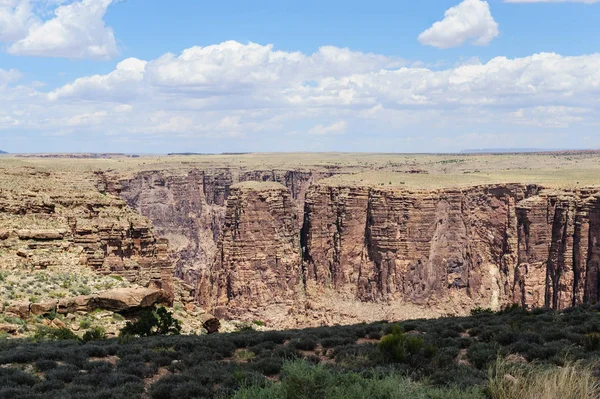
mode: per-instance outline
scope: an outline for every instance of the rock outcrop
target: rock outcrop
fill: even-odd
[[[93,185],[95,179],[91,176],[81,176],[79,181],[70,180],[74,175],[62,175],[43,172],[11,170],[0,180],[0,253],[0,268],[8,269],[21,268],[43,269],[52,266],[70,270],[79,267],[88,267],[101,274],[119,276],[139,285],[157,288],[172,292],[173,267],[168,257],[168,241],[157,236],[154,232],[151,220],[135,212],[127,206],[126,202],[115,196],[97,191]],[[19,184],[12,186],[11,178]]]
[[[223,234],[218,244],[218,251],[213,264],[199,280],[197,299],[201,305],[211,309],[217,317],[234,314],[253,307],[292,302],[296,298],[301,275],[301,267],[297,215],[289,190],[280,184],[272,183],[246,182],[232,186],[228,201]]]
[[[56,300],[48,300],[40,303],[20,302],[11,304],[4,309],[5,312],[19,317],[25,319],[31,316],[48,315],[54,312],[65,314],[79,312],[88,312],[99,309],[115,312],[127,312],[152,307],[158,304],[168,304],[170,300],[169,293],[158,289],[150,288],[122,288],[105,291],[94,295],[84,295]]]
[[[203,170],[195,169],[180,171],[146,171],[138,173],[134,177],[124,179],[118,176],[109,177],[104,174],[98,174],[98,189],[121,196],[133,208],[143,215],[151,219],[158,235],[167,238],[170,244],[169,256],[175,267],[175,276],[196,287],[200,277],[213,262],[218,249],[217,244],[221,236],[225,222],[226,202],[232,192],[232,185],[246,181],[269,182],[279,182],[288,188],[295,213],[301,215],[303,211],[305,194],[315,175],[328,177],[328,173],[315,173],[308,171],[284,170],[257,170],[245,171],[229,168]],[[297,218],[299,230],[303,218]]]
[[[554,191],[531,185],[512,184],[477,186],[467,188],[414,191],[398,188],[382,188],[315,184],[307,191],[302,229],[295,230],[289,216],[293,214],[288,191],[278,188],[261,189],[259,183],[231,187],[222,236],[214,263],[198,284],[198,299],[201,304],[220,316],[248,313],[254,309],[286,302],[290,306],[307,292],[322,293],[326,290],[353,297],[364,303],[408,303],[431,307],[451,299],[466,310],[479,306],[494,309],[514,303],[530,307],[564,308],[572,305],[598,302],[598,286],[600,218],[600,189]],[[300,238],[301,260],[294,239],[296,235]],[[304,284],[300,291],[296,286],[300,281]]]

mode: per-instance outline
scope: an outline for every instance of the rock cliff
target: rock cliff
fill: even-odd
[[[232,189],[228,202],[223,233],[214,263],[200,283],[199,298],[201,304],[222,314],[239,314],[252,309],[271,305],[276,299],[293,307],[291,301],[307,293],[316,301],[327,292],[353,297],[363,303],[415,304],[433,308],[440,306],[447,311],[448,301],[466,311],[478,306],[495,309],[514,302],[529,307],[563,308],[580,303],[598,302],[598,249],[600,190],[554,191],[531,185],[509,184],[423,191],[412,191],[404,189],[318,184],[311,185],[306,195],[303,225],[298,232],[289,221],[294,212],[289,205],[289,192],[281,189],[264,190],[252,185]],[[294,249],[293,238],[297,234],[300,241],[302,260]],[[301,281],[303,285],[302,294],[293,286]]]
[[[222,230],[226,223],[226,201],[230,194],[232,185],[247,181],[270,182],[279,182],[289,189],[292,212],[299,216],[303,213],[305,193],[313,180],[313,172],[290,170],[258,170],[244,171],[232,168],[202,170],[192,169],[177,173],[167,170],[143,171],[130,178],[101,175],[99,185],[108,191],[121,196],[133,208],[143,215],[151,219],[158,235],[167,238],[170,244],[170,258],[175,266],[175,275],[183,280],[192,287],[196,287],[202,274],[212,264],[218,249],[217,244],[222,234]],[[297,216],[297,230],[301,226],[302,218]],[[327,173],[316,173],[320,176],[327,176]]]
[[[92,184],[94,180],[92,176],[84,178],[78,183],[56,174],[15,170],[13,177],[7,174],[2,177],[17,182],[13,187],[5,180],[0,188],[0,268],[6,269],[25,268],[35,269],[58,268],[65,270],[88,267],[100,274],[118,276],[140,285],[163,289],[172,295],[172,283],[173,269],[168,257],[168,242],[154,234],[151,220],[136,213],[120,198],[96,191]]]
[[[297,297],[297,291],[301,276],[301,261],[296,211],[288,189],[277,183],[246,182],[232,186],[228,200],[223,234],[219,240],[217,254],[212,265],[199,280],[198,299],[201,305],[213,309],[217,317],[246,311],[252,308],[284,303],[291,304]]]
[[[351,176],[352,171],[328,165],[303,169],[247,167],[206,167],[181,161],[176,166],[156,164],[121,170],[102,169],[79,176],[71,172],[49,173],[38,167],[15,170],[13,175],[26,183],[13,184],[10,176],[0,176],[0,266],[43,268],[53,265],[86,266],[102,274],[120,275],[130,281],[171,291],[173,276],[184,281],[182,297],[194,300],[216,316],[268,320],[274,327],[384,319],[464,313],[477,306],[495,309],[514,302],[529,307],[563,308],[582,303],[597,303],[600,299],[600,188],[551,189],[543,185],[495,184],[448,184],[448,188],[417,188],[422,178],[414,178],[418,165],[385,166],[402,169],[397,180],[412,179],[413,185],[385,178],[385,183],[368,183],[375,177],[365,174],[349,179],[323,179],[339,172]],[[370,164],[360,168],[380,175]],[[444,169],[456,163],[441,163]]]

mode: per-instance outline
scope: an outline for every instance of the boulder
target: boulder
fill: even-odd
[[[6,307],[5,310],[6,313],[10,313],[15,315],[23,319],[29,317],[30,307],[30,303],[28,302],[16,302],[18,303],[13,303]]]
[[[66,328],[66,324],[61,320],[57,318],[56,318],[52,321],[51,325],[56,328]]]
[[[0,240],[5,240],[10,237],[10,232],[7,230],[0,230]]]
[[[66,298],[60,299],[58,303],[57,312],[62,314],[73,313],[79,311],[85,312],[93,310],[96,306],[96,297],[91,295],[87,295],[85,296],[81,296],[70,298]]]
[[[200,316],[200,320],[202,323],[203,327],[207,330],[208,334],[217,333],[220,327],[220,321],[214,315],[210,314],[204,314]]]
[[[162,290],[151,288],[119,288],[100,293],[97,297],[97,307],[103,309],[115,312],[119,312],[151,307],[156,304],[165,302],[168,299],[166,293]]]
[[[37,229],[35,230],[18,230],[17,233],[18,237],[22,240],[58,240],[63,239],[67,231],[63,229]]]
[[[32,303],[30,306],[30,313],[33,315],[46,315],[51,313],[56,310],[58,305],[58,301],[54,300],[45,301],[40,303]]]
[[[2,332],[10,334],[14,334],[18,332],[19,326],[18,325],[10,324],[0,324],[0,332]]]

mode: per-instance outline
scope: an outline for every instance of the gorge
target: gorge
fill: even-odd
[[[3,246],[16,260],[24,242],[34,247],[26,258],[30,263],[40,259],[34,248],[60,243],[63,255],[76,246],[83,247],[77,261],[105,274],[121,274],[130,281],[162,288],[174,296],[173,279],[177,281],[179,295],[192,298],[197,305],[223,319],[264,320],[271,326],[286,327],[355,322],[410,316],[462,314],[476,307],[496,309],[511,304],[559,309],[585,303],[596,303],[600,298],[600,187],[506,182],[478,182],[423,187],[402,181],[392,184],[354,179],[369,168],[357,164],[351,168],[326,166],[275,168],[182,164],[176,168],[160,163],[126,172],[96,165],[78,181],[97,192],[84,196],[58,195],[51,186],[17,199],[15,192],[3,188],[1,214],[16,214],[20,225],[31,223],[30,214],[52,221],[52,228],[27,227],[0,231]],[[396,174],[430,180],[439,171],[412,162]],[[34,167],[27,177],[30,182],[44,174]],[[50,173],[55,180],[69,178],[70,174]]]

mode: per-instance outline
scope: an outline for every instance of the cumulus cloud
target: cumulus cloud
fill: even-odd
[[[339,121],[329,125],[324,125],[326,126],[320,124],[314,127],[308,131],[308,135],[329,135],[333,134],[335,135],[339,134],[343,134],[346,128],[346,121]]]
[[[119,53],[113,31],[110,27],[105,26],[103,19],[107,9],[113,0],[80,0],[64,5],[59,5],[54,10],[52,18],[44,21],[35,12],[42,13],[44,8],[34,8],[29,0],[0,0],[0,41],[10,44],[7,48],[9,54],[31,56],[77,58],[108,59]],[[45,6],[55,5],[62,2],[52,2],[45,0]]]
[[[0,42],[10,43],[25,37],[30,27],[34,26],[39,23],[39,19],[33,14],[32,6],[28,0],[0,0]]]
[[[551,53],[542,53],[520,58],[496,57],[486,62],[472,60],[466,64],[443,68],[430,68],[406,65],[403,61],[381,55],[364,53],[327,46],[311,54],[280,51],[271,46],[252,43],[225,42],[211,46],[190,48],[177,55],[169,54],[150,60],[131,58],[119,62],[111,73],[85,76],[46,93],[42,87],[0,84],[0,114],[5,118],[0,129],[25,129],[58,134],[109,134],[120,138],[144,137],[144,141],[176,143],[180,140],[194,140],[202,138],[229,140],[233,143],[255,143],[256,148],[245,146],[244,150],[268,150],[273,145],[310,136],[311,140],[299,141],[299,148],[323,150],[316,144],[327,141],[342,144],[361,141],[354,149],[401,150],[383,143],[430,151],[432,145],[454,148],[459,142],[410,139],[417,132],[443,131],[448,135],[475,131],[481,139],[491,141],[485,130],[502,127],[511,132],[519,129],[587,132],[592,135],[600,124],[600,54],[569,56]],[[0,80],[14,82],[19,72],[0,72]],[[374,133],[378,134],[378,140],[367,139]],[[343,134],[344,140],[335,138]]]
[[[107,75],[95,75],[76,79],[73,83],[68,84],[49,93],[48,96],[50,100],[56,100],[59,98],[74,98],[82,100],[103,100],[120,102],[130,99],[138,94],[140,89],[140,82],[144,79],[144,75],[147,62],[134,58],[129,58],[117,64],[116,69]]]
[[[492,15],[487,1],[477,0],[464,0],[459,4],[447,10],[443,20],[434,23],[431,27],[420,34],[417,39],[423,44],[444,49],[460,46],[469,41],[474,45],[486,45],[499,35],[498,25]]]
[[[0,85],[11,83],[20,79],[22,76],[21,72],[15,69],[5,70],[1,68],[0,69]]]

